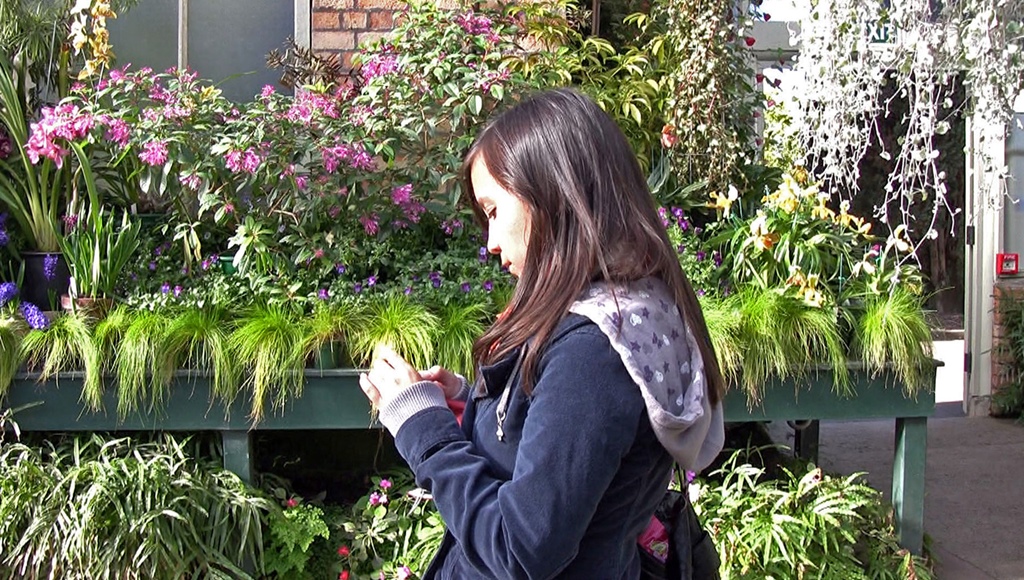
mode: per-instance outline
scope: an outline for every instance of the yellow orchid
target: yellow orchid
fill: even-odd
[[[903,252],[909,252],[913,250],[913,246],[909,239],[906,236],[906,224],[901,224],[891,234],[886,243],[887,249],[895,246],[898,251]]]
[[[851,203],[847,200],[843,200],[840,205],[840,213],[836,216],[834,221],[844,227],[854,229],[858,234],[867,235],[870,231],[872,224],[861,218],[848,213]]]
[[[808,305],[814,307],[820,307],[824,304],[825,298],[824,294],[816,288],[820,277],[816,274],[811,274],[807,276],[806,283],[798,291],[798,296]]]
[[[754,239],[754,246],[762,251],[766,250],[770,250],[779,239],[779,234],[770,232],[767,227],[767,218],[763,212],[759,211],[756,218],[751,222],[750,231]]]
[[[786,282],[787,285],[792,286],[802,287],[806,285],[806,279],[800,267],[796,265],[790,265],[790,275]]]
[[[723,195],[716,192],[711,193],[710,196],[713,202],[708,204],[708,207],[723,211],[723,217],[729,217],[732,205],[738,198],[738,190],[731,184],[728,189],[727,195]]]
[[[859,276],[862,272],[867,275],[872,275],[876,272],[876,268],[872,262],[867,258],[857,263],[853,267],[853,276]]]
[[[111,8],[110,3],[103,0],[100,0],[93,3],[90,12],[91,17],[95,19],[115,18],[116,20],[117,15]]]
[[[812,218],[828,221],[832,221],[835,216],[835,212],[826,206],[827,202],[830,197],[828,193],[819,193],[817,197],[818,202],[816,206],[812,208],[811,213]]]
[[[212,86],[204,86],[200,91],[199,97],[201,101],[204,101],[214,99],[221,94],[221,90],[216,88]]]

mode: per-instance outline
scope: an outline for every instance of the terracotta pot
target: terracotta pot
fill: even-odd
[[[72,299],[69,295],[65,294],[61,296],[61,307],[66,311],[82,312],[85,316],[98,319],[104,318],[114,305],[114,301],[109,298],[80,297]]]

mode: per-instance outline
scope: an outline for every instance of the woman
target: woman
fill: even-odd
[[[634,579],[640,577],[636,538],[648,523],[669,482],[673,459],[688,471],[705,467],[722,447],[724,434],[720,401],[723,383],[698,303],[663,229],[645,179],[625,138],[613,120],[585,96],[567,88],[539,94],[497,117],[484,129],[466,157],[462,172],[476,212],[487,234],[487,246],[519,281],[507,309],[473,346],[481,380],[471,390],[459,376],[436,366],[420,374],[393,351],[384,350],[359,381],[422,487],[431,491],[449,530],[425,578],[539,578]],[[449,400],[466,400],[461,426],[447,405]]]

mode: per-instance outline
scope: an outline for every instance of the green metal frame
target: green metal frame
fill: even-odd
[[[306,370],[303,392],[282,410],[268,410],[261,422],[253,424],[249,416],[249,400],[242,395],[228,408],[211,403],[209,377],[182,371],[177,374],[164,404],[158,409],[145,409],[120,418],[116,411],[116,394],[110,390],[104,395],[104,411],[88,412],[80,401],[83,380],[82,373],[67,373],[54,380],[38,382],[38,375],[22,374],[15,379],[8,394],[5,406],[20,410],[13,417],[22,431],[218,431],[222,437],[225,467],[252,482],[251,460],[252,430],[379,429],[371,417],[369,405],[358,384],[358,371],[351,369]],[[786,420],[810,420],[813,428],[803,432],[803,446],[816,456],[818,420],[895,419],[896,429],[892,495],[901,545],[919,555],[922,549],[925,469],[927,446],[927,419],[935,408],[934,391],[922,392],[915,398],[908,398],[890,372],[873,377],[855,364],[850,365],[853,395],[841,396],[834,391],[830,369],[813,370],[800,380],[773,381],[764,387],[762,399],[754,405],[739,388],[728,392],[724,402],[726,422]]]

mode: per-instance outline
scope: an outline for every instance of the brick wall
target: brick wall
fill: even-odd
[[[339,56],[339,61],[347,70],[351,65],[351,60],[359,45],[379,38],[394,27],[395,20],[407,4],[402,0],[313,0],[312,8],[311,41],[313,50],[321,54],[333,54]],[[441,6],[451,8],[458,5],[458,0],[437,0]]]
[[[994,287],[994,303],[992,369],[991,385],[993,394],[997,393],[1015,379],[1013,370],[1014,362],[1006,347],[1006,340],[1002,312],[1008,302],[1019,302],[1024,301],[1024,278],[1006,278],[996,280]],[[999,415],[1003,411],[992,406],[992,415]]]

